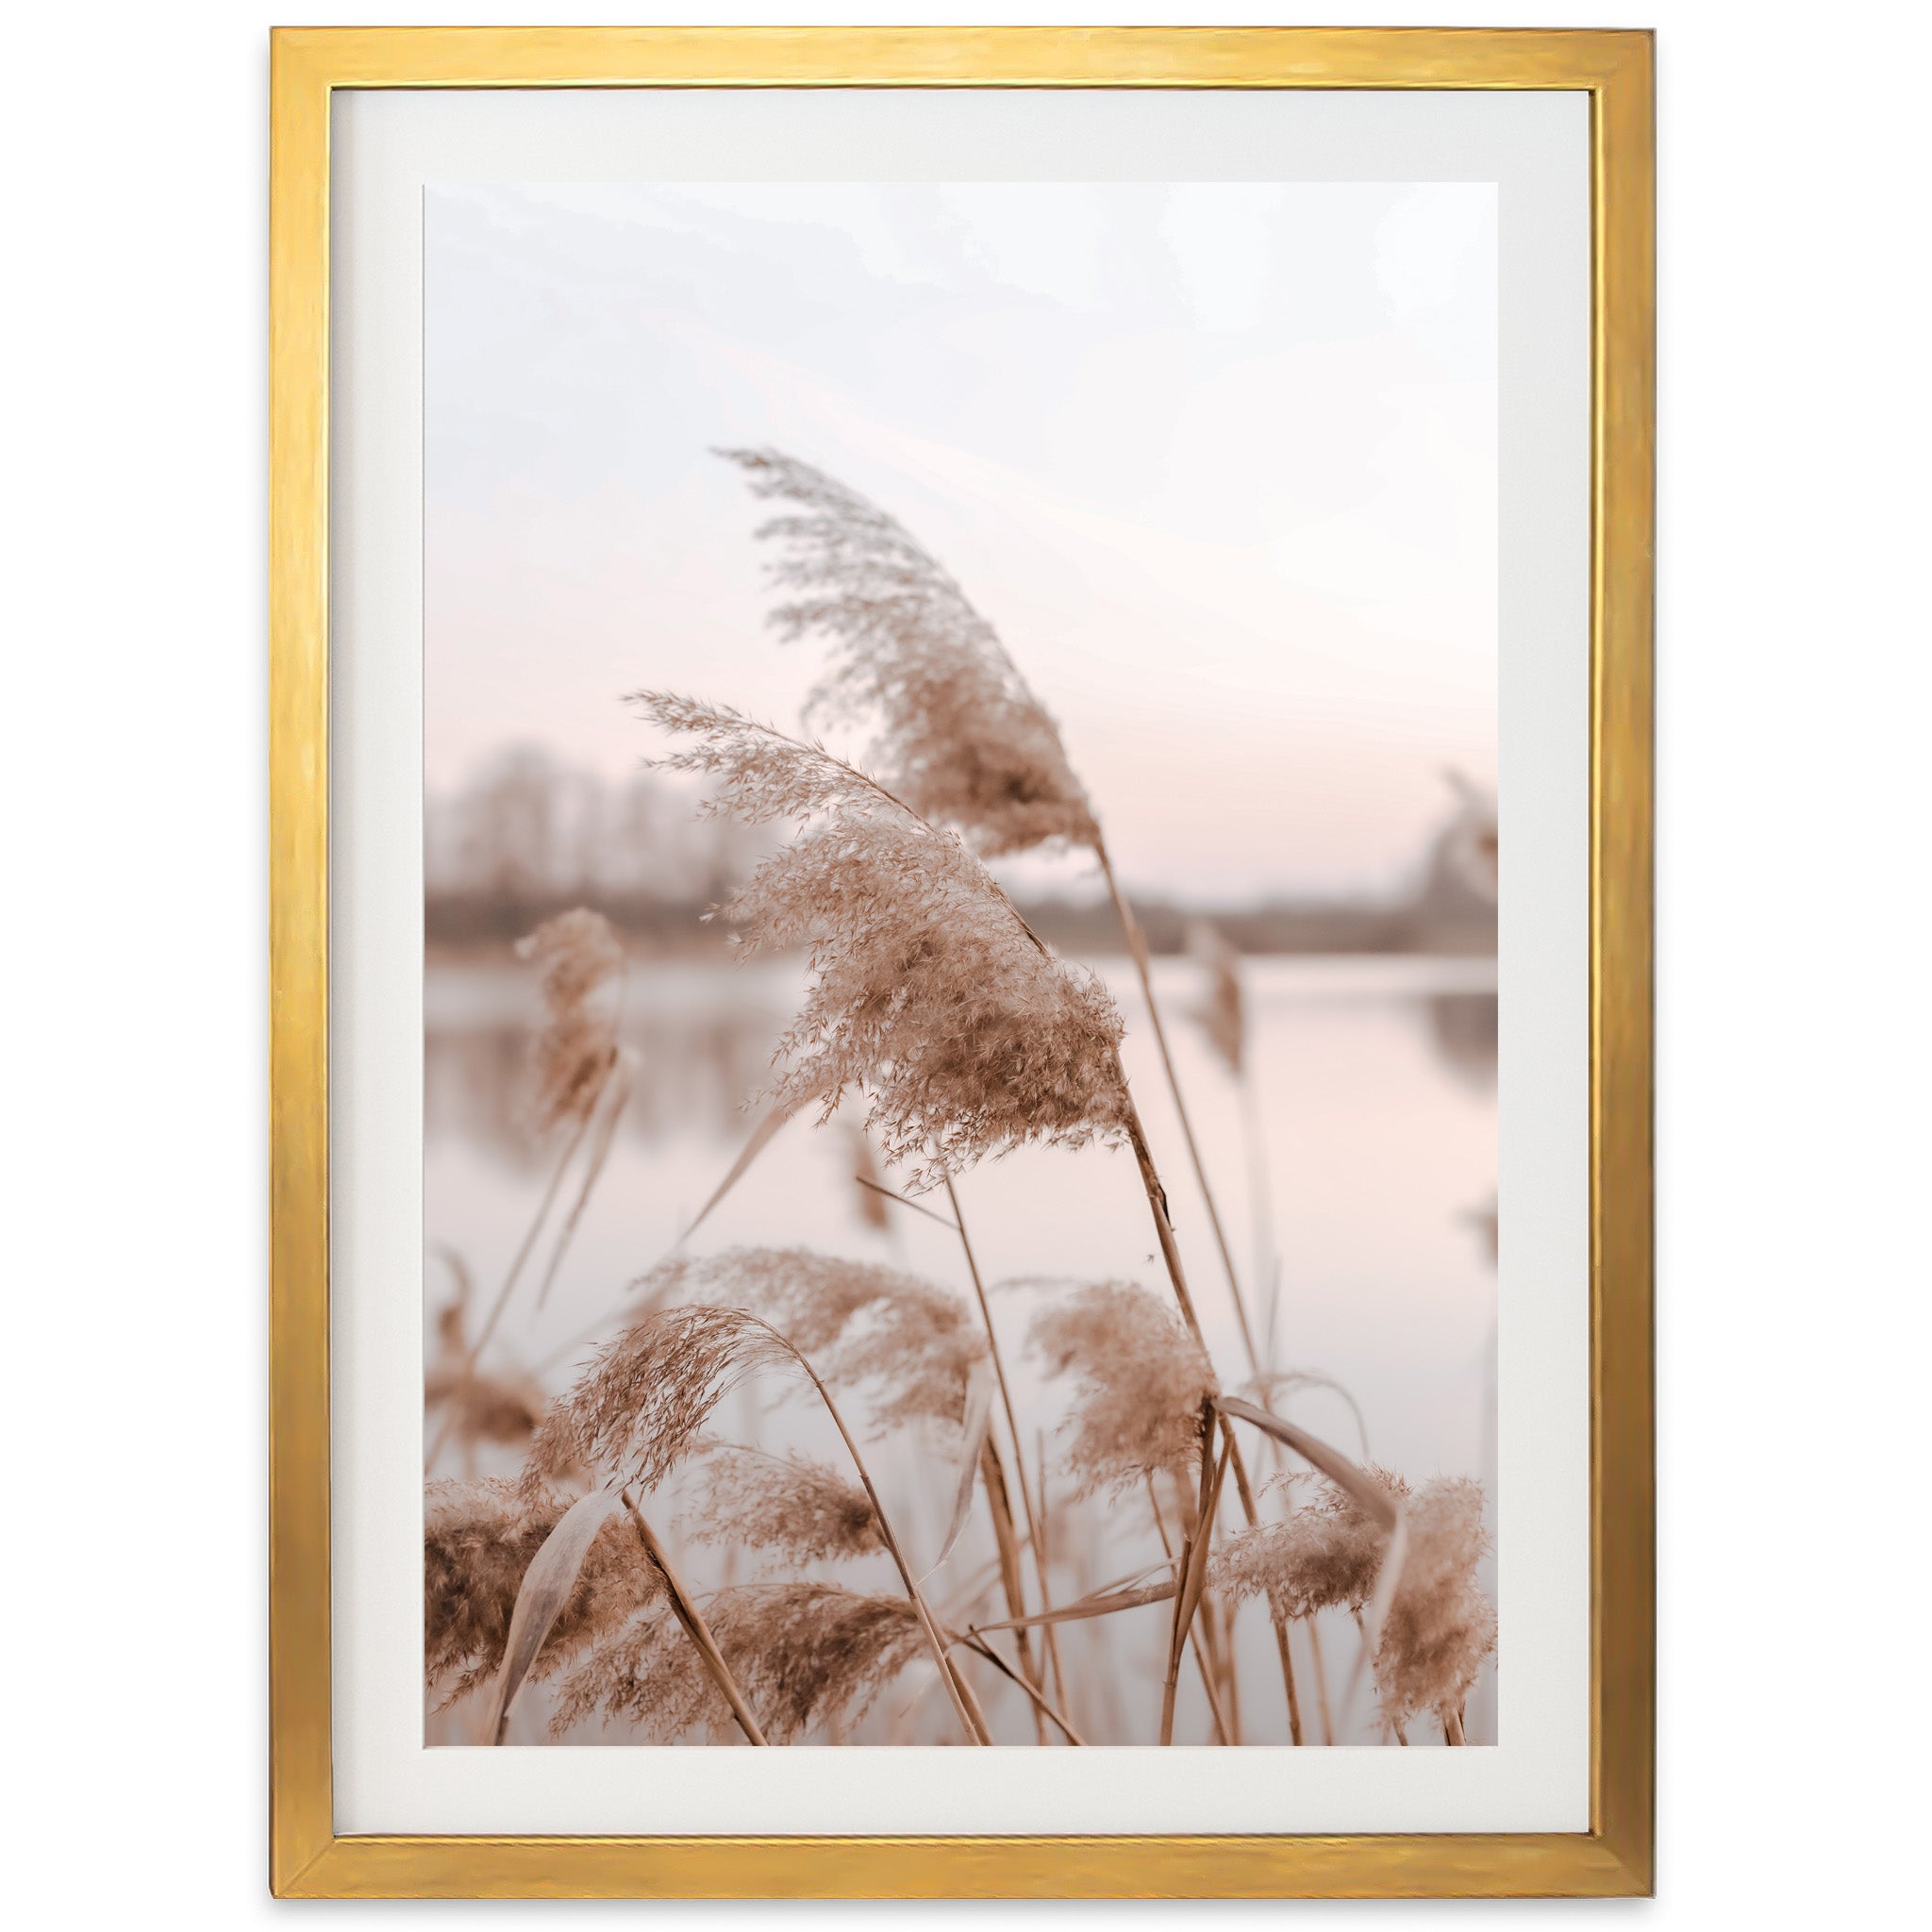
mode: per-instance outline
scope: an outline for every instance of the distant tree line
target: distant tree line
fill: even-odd
[[[456,949],[505,947],[555,913],[581,904],[600,912],[625,934],[656,951],[703,950],[720,943],[722,933],[703,914],[731,891],[765,851],[765,841],[731,820],[700,815],[691,792],[644,772],[618,784],[561,763],[538,748],[516,747],[498,756],[460,791],[430,794],[425,803],[425,938],[432,948]],[[1446,815],[1408,891],[1384,897],[1276,898],[1237,909],[1212,908],[1211,919],[1234,946],[1248,954],[1484,953],[1495,950],[1495,908],[1469,862],[1467,810]],[[1022,901],[1028,923],[1057,948],[1075,955],[1118,951],[1120,928],[1104,899],[1032,898]],[[1153,953],[1179,953],[1201,906],[1136,894],[1134,903]]]

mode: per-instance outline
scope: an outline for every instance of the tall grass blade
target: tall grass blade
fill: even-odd
[[[1177,1589],[1175,1582],[1170,1581],[1126,1591],[1110,1591],[1092,1594],[1070,1604],[1020,1618],[975,1624],[970,1627],[976,1634],[1085,1620],[1174,1599]]]
[[[576,1585],[582,1565],[599,1531],[619,1502],[611,1491],[597,1490],[578,1499],[557,1524],[526,1571],[518,1591],[490,1712],[486,1737],[491,1745],[501,1744],[511,1703]]]
[[[1127,1132],[1156,1228],[1158,1241],[1176,1302],[1186,1324],[1205,1351],[1207,1344],[1192,1302],[1171,1218],[1166,1191],[1155,1165],[1137,1108],[1129,1095],[1125,1103]],[[1297,1747],[1304,1741],[1300,1707],[1286,1622],[1270,1605],[1270,1612],[1288,1707],[1291,1740]],[[1227,1415],[1220,1416],[1220,1426],[1229,1449],[1230,1461],[1243,1515],[1250,1528],[1258,1526],[1259,1517],[1253,1486]]]
[[[861,1174],[855,1174],[854,1179],[858,1186],[957,1232],[958,1224],[950,1219]]]
[[[800,1102],[777,1102],[769,1108],[755,1126],[728,1172],[680,1237],[679,1245],[688,1240],[729,1193],[796,1109]]]
[[[1210,1440],[1204,1422],[1199,1510],[1194,1525],[1184,1539],[1164,1686],[1159,1742],[1171,1745],[1180,1664],[1205,1586],[1213,1525],[1232,1445],[1225,1437],[1219,1459],[1209,1463]],[[1204,1665],[1203,1681],[1225,1741],[1225,1730],[1209,1674]]]
[[[1338,1485],[1387,1529],[1394,1530],[1401,1512],[1395,1499],[1360,1467],[1326,1442],[1266,1409],[1239,1398],[1219,1395],[1214,1402],[1220,1412],[1247,1422],[1285,1444]]]
[[[940,1552],[927,1574],[942,1566],[950,1556],[968,1520],[984,1448],[990,1433],[995,1382],[985,1363],[975,1364],[969,1377],[965,1415],[962,1421],[959,1470],[952,1515]]]
[[[468,1349],[458,1380],[469,1381],[504,1311],[547,1219],[566,1172],[589,1126],[590,1111],[578,1117],[550,1178],[534,1217],[477,1336]],[[443,1421],[425,1457],[425,1473],[432,1471],[464,1405],[458,1398],[450,1402]]]
[[[1327,1476],[1391,1534],[1378,1571],[1374,1591],[1361,1617],[1363,1645],[1342,1693],[1341,1721],[1344,1727],[1365,1670],[1373,1668],[1390,1607],[1400,1580],[1408,1546],[1407,1516],[1400,1502],[1358,1466],[1330,1445],[1267,1410],[1237,1398],[1218,1397],[1215,1404],[1224,1414],[1244,1420],[1284,1443]]]
[[[541,1311],[608,1157],[617,1129],[633,1091],[637,1058],[629,1049],[621,1049],[597,1105],[607,1108],[591,1146],[577,1195],[558,1235],[536,1297],[535,1307]]]
[[[1060,1729],[1071,1746],[1085,1746],[1087,1742],[1071,1723],[1028,1679],[1002,1658],[994,1648],[975,1636],[971,1634],[957,1637],[957,1641],[990,1662],[1026,1694],[1039,1713]]]

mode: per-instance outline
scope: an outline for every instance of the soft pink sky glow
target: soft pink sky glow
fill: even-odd
[[[617,698],[646,683],[690,690],[791,724],[820,663],[815,644],[781,645],[767,628],[756,506],[710,444],[776,443],[873,495],[938,556],[993,623],[1060,724],[1130,881],[1208,899],[1391,882],[1448,808],[1441,767],[1493,774],[1496,675],[1495,217],[1488,185],[685,185],[440,188],[427,196],[426,767],[432,788],[451,787],[512,741],[617,776],[650,742]]]

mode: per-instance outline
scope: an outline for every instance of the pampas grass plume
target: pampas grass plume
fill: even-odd
[[[547,1488],[486,1479],[431,1483],[425,1493],[425,1634],[426,1680],[431,1690],[446,1689],[444,1703],[452,1702],[493,1677],[501,1662],[517,1594],[529,1565],[572,1502]],[[537,1657],[530,1675],[546,1676],[600,1637],[610,1633],[658,1592],[658,1577],[639,1562],[629,1525],[614,1516],[600,1531],[580,1571],[577,1583]]]
[[[827,1583],[791,1582],[723,1589],[705,1601],[704,1615],[732,1673],[772,1743],[789,1743],[833,1718],[857,1723],[894,1675],[920,1652],[924,1641],[915,1611],[904,1596],[855,1592]],[[667,1616],[652,1610],[603,1643],[564,1681],[552,1723],[558,1732],[595,1713],[634,1722],[654,1737],[666,1741],[701,1725],[722,1735],[731,1721],[724,1700]]]
[[[691,1542],[780,1552],[800,1561],[835,1560],[881,1553],[884,1547],[872,1506],[862,1489],[818,1461],[797,1455],[779,1456],[747,1445],[718,1444],[702,1457],[702,1490],[686,1525]]]
[[[533,1110],[537,1128],[544,1132],[565,1122],[580,1121],[595,1103],[616,1057],[618,1019],[613,991],[625,966],[625,954],[613,929],[600,914],[579,908],[547,921],[517,944],[518,957],[538,964],[546,1018],[533,1048],[538,1090]]]
[[[1057,725],[1025,685],[992,627],[941,566],[890,515],[857,491],[801,460],[770,448],[720,451],[745,472],[755,494],[795,507],[761,525],[758,536],[782,547],[770,574],[776,585],[803,593],[774,608],[771,620],[789,640],[814,633],[828,641],[830,669],[812,694],[812,708],[827,716],[873,716],[881,727],[871,752],[889,783],[921,816],[958,827],[979,852],[995,857],[1056,840],[1091,845],[1099,837],[1089,801],[1070,764]]]
[[[1203,1406],[1217,1386],[1205,1350],[1167,1304],[1133,1283],[1107,1282],[1084,1287],[1065,1301],[1040,1310],[1030,1326],[1029,1344],[1050,1376],[1072,1374],[1076,1379],[1065,1461],[1081,1495],[1123,1489],[1160,1471],[1185,1471],[1200,1454]]]
[[[1025,1143],[1075,1147],[1124,1138],[1129,1105],[1119,1058],[1122,1015],[1097,975],[1058,959],[1032,934],[992,877],[956,834],[936,828],[891,793],[827,753],[728,709],[655,692],[635,700],[658,724],[694,741],[661,762],[708,774],[717,806],[753,819],[796,818],[804,827],[722,908],[745,953],[803,945],[813,972],[803,1008],[778,1045],[778,1075],[769,1098],[783,1106],[816,1101],[828,1121],[848,1088],[859,1091],[883,1156],[918,1188]]]

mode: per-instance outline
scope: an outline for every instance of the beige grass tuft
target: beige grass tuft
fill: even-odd
[[[1118,1050],[1124,1023],[1098,976],[1057,958],[1032,934],[990,874],[956,834],[936,828],[883,788],[824,751],[727,709],[647,692],[637,701],[658,724],[695,741],[661,762],[709,774],[718,805],[755,822],[794,818],[803,827],[723,908],[745,951],[804,946],[813,973],[803,1008],[780,1041],[774,1101],[794,1105],[812,1099],[828,1120],[848,1089],[863,1095],[870,1128],[885,1158],[919,1187],[1025,1143],[1074,1147],[1124,1138],[1128,1107]]]
[[[903,1596],[856,1592],[824,1582],[791,1582],[724,1589],[705,1600],[704,1614],[729,1668],[772,1743],[791,1742],[830,1721],[857,1724],[894,1676],[924,1648],[924,1639],[914,1607]],[[732,1723],[724,1698],[683,1641],[667,1613],[654,1608],[603,1642],[563,1681],[551,1724],[558,1734],[594,1715],[635,1723],[653,1738],[665,1742],[697,1729],[724,1736]]]
[[[782,1553],[798,1561],[843,1559],[881,1553],[884,1549],[872,1506],[863,1490],[818,1461],[796,1455],[780,1456],[747,1445],[719,1444],[706,1452],[701,1464],[701,1488],[684,1525],[691,1542]]]
[[[988,856],[1021,851],[1055,839],[1089,845],[1098,835],[1089,802],[1070,764],[1056,724],[1026,686],[991,624],[973,607],[957,582],[892,517],[852,489],[806,463],[774,449],[721,451],[745,472],[755,494],[796,507],[764,524],[758,536],[783,547],[771,571],[774,583],[802,594],[774,609],[771,619],[789,639],[815,633],[830,644],[830,669],[812,693],[812,708],[824,716],[874,718],[880,726],[871,753],[893,789],[925,818],[958,826]]]
[[[450,1704],[494,1676],[502,1661],[519,1589],[531,1563],[569,1507],[572,1498],[495,1479],[430,1483],[425,1491],[425,1646],[427,1687]],[[538,1678],[548,1675],[600,1636],[611,1632],[657,1593],[656,1580],[638,1563],[629,1527],[617,1519],[603,1524],[584,1561],[576,1586],[562,1607],[528,1674]]]
[[[1065,1301],[1040,1310],[1030,1326],[1029,1344],[1050,1376],[1073,1374],[1077,1384],[1068,1423],[1067,1465],[1079,1495],[1121,1490],[1162,1470],[1185,1474],[1197,1463],[1201,1448],[1203,1404],[1215,1389],[1213,1371],[1204,1349],[1168,1305],[1133,1283],[1108,1282],[1084,1287]]]

